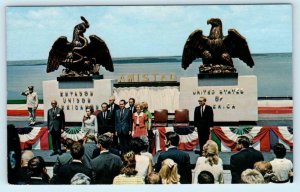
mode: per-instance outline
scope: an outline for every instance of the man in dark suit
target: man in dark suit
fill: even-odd
[[[119,175],[121,169],[123,164],[121,159],[120,157],[109,152],[108,148],[109,149],[112,141],[110,137],[106,135],[100,135],[98,138],[98,143],[100,150],[100,155],[92,160],[91,162],[91,166],[93,171],[93,180],[94,180],[96,184],[112,184],[115,176]]]
[[[53,167],[53,172],[52,183],[55,183],[56,181],[58,172],[60,168],[64,165],[69,163],[73,160],[71,155],[70,152],[72,146],[74,142],[72,139],[68,138],[67,138],[64,143],[65,149],[66,147],[66,152],[59,156],[58,156],[56,161]]]
[[[119,140],[120,148],[122,152],[122,153],[126,153],[129,149],[129,144],[131,137],[132,128],[131,123],[132,125],[132,119],[131,114],[128,108],[125,108],[125,100],[120,100],[119,104],[120,108],[120,109],[116,111],[115,116],[115,127],[116,133],[114,133],[118,136]]]
[[[198,136],[200,149],[200,154],[202,154],[204,144],[206,143],[209,138],[209,135],[211,130],[213,126],[214,118],[213,110],[211,106],[207,105],[206,104],[206,98],[204,97],[200,97],[198,101],[199,102],[199,106],[196,107],[194,111],[194,126],[197,127]]]
[[[71,154],[73,159],[71,163],[63,165],[59,170],[57,176],[57,184],[71,184],[71,180],[74,176],[74,175],[78,173],[82,173],[92,179],[92,170],[88,168],[82,163],[82,159],[84,154],[84,149],[83,145],[79,142],[74,142],[71,148]]]
[[[190,159],[189,155],[185,152],[178,150],[179,140],[179,135],[174,132],[167,132],[166,135],[166,145],[168,148],[166,152],[162,152],[158,157],[155,171],[158,172],[161,168],[161,163],[166,159],[171,159],[178,164],[178,173],[180,176],[180,183],[183,184],[191,184],[192,180],[192,175],[191,170]]]
[[[109,99],[109,102],[108,109],[110,112],[111,117],[111,121],[109,121],[110,125],[114,128],[115,128],[115,114],[118,109],[120,109],[119,104],[118,106],[115,102],[115,96],[111,96]],[[112,146],[117,147],[118,143],[118,138],[114,133]]]
[[[251,142],[248,136],[239,136],[237,140],[237,144],[236,148],[241,151],[231,156],[230,161],[230,167],[232,178],[232,183],[240,183],[241,178],[241,174],[244,170],[249,169],[253,169],[256,162],[263,161],[264,159],[262,153],[256,150],[252,147],[250,146]]]
[[[119,108],[120,110],[120,106],[115,103],[115,97],[113,96],[112,95],[109,99],[108,111],[109,110],[111,112],[113,120],[114,120],[115,114],[115,113]]]
[[[134,98],[130,98],[128,102],[129,106],[129,109],[131,113],[132,114],[136,112],[135,103],[135,99]]]
[[[28,166],[29,172],[31,173],[29,181],[27,184],[36,185],[40,185],[49,184],[49,177],[46,172],[46,167],[44,159],[40,156],[35,156],[37,157],[33,157],[30,161],[29,159]]]
[[[61,108],[57,107],[57,102],[56,100],[52,100],[51,103],[52,108],[48,110],[47,119],[47,123],[48,129],[52,137],[53,151],[53,152],[51,155],[51,156],[57,154],[62,154],[61,149],[61,133],[63,132],[65,124],[65,118],[63,110]]]
[[[113,123],[114,124],[112,119],[112,115],[108,109],[108,104],[106,103],[102,103],[101,108],[102,108],[101,112],[97,113],[98,135],[101,135],[105,133],[109,132],[114,134],[115,130],[114,129]]]

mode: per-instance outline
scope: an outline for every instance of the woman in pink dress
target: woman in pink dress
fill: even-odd
[[[132,115],[133,122],[132,137],[138,137],[143,136],[141,135],[147,136],[147,130],[146,123],[147,119],[148,119],[146,114],[143,112],[142,111],[140,102],[135,105],[137,111]]]

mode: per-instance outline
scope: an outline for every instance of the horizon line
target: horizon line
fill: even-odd
[[[125,59],[142,58],[149,58],[166,57],[183,57],[179,55],[170,55],[168,56],[138,56],[122,57],[112,57],[112,59]],[[266,52],[264,53],[253,53],[250,55],[255,55],[272,54],[290,54],[288,53],[292,54],[294,52]],[[35,61],[48,60],[46,59],[24,59],[22,60],[6,60],[6,62],[25,61]]]

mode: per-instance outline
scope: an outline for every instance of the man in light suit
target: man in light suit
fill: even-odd
[[[57,107],[57,102],[56,100],[52,100],[51,103],[52,108],[48,110],[47,117],[47,123],[48,129],[52,137],[53,151],[54,152],[50,155],[52,156],[56,154],[62,154],[61,149],[61,133],[63,132],[65,124],[65,118],[63,110],[61,108]]]
[[[126,153],[129,149],[129,144],[131,137],[132,128],[131,123],[132,125],[132,119],[130,111],[128,108],[125,108],[125,100],[120,100],[119,104],[120,108],[121,109],[116,110],[115,115],[115,126],[116,132],[114,133],[118,136],[119,140],[120,148],[122,152],[122,153]]]
[[[100,149],[100,155],[95,158],[91,161],[91,165],[93,172],[93,179],[95,182],[95,184],[112,184],[113,182],[114,177],[115,177],[119,174],[121,169],[123,165],[122,161],[120,157],[109,152],[109,150],[112,140],[112,138],[107,135],[100,135],[98,138],[98,145]]]
[[[206,98],[204,97],[200,97],[198,101],[199,102],[199,106],[196,107],[194,113],[194,126],[197,127],[198,135],[200,150],[200,154],[202,154],[204,144],[206,143],[209,138],[209,135],[211,130],[213,126],[214,120],[214,116],[212,107],[208,105],[206,105]]]

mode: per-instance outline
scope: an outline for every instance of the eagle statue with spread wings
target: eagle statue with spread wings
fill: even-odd
[[[74,27],[73,36],[72,42],[69,42],[65,36],[59,37],[54,43],[49,53],[48,61],[47,66],[47,73],[53,72],[58,69],[61,64],[66,68],[62,72],[61,76],[71,77],[90,76],[99,75],[100,65],[102,65],[107,71],[113,72],[114,68],[111,56],[108,48],[105,42],[99,37],[95,35],[89,35],[90,43],[84,34],[89,26],[88,22],[82,15],[81,17],[82,22]]]
[[[234,73],[237,71],[234,67],[232,58],[238,58],[247,64],[251,68],[255,65],[251,55],[246,39],[234,29],[229,29],[227,37],[223,35],[222,26],[222,21],[218,18],[211,18],[206,22],[212,26],[211,28],[209,36],[204,36],[202,30],[198,29],[193,32],[188,38],[185,44],[183,52],[182,61],[182,68],[187,69],[194,60],[198,58],[202,58],[203,64],[199,68],[200,73]]]

